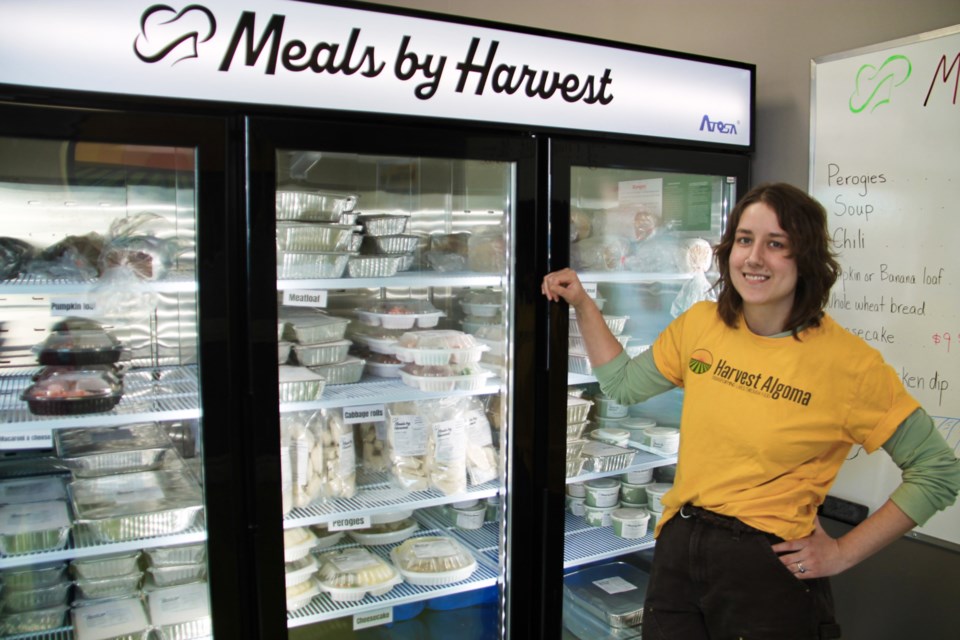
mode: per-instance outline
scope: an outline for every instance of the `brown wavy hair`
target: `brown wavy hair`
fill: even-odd
[[[753,188],[738,201],[729,216],[722,240],[713,248],[721,279],[714,285],[719,288],[717,311],[723,322],[730,327],[736,327],[743,308],[743,299],[733,286],[730,274],[729,261],[739,223],[745,209],[754,203],[763,202],[776,213],[780,226],[790,238],[791,256],[796,262],[798,275],[792,308],[785,328],[798,338],[798,333],[802,328],[819,326],[831,289],[841,274],[841,267],[831,246],[826,210],[819,202],[798,188],[786,183],[766,183]]]

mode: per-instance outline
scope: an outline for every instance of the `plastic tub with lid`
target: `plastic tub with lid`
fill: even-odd
[[[625,539],[636,539],[644,537],[647,533],[650,516],[646,510],[635,508],[624,508],[622,507],[612,512],[611,517],[614,534]]]
[[[655,483],[647,486],[646,489],[650,510],[658,512],[663,512],[662,500],[663,496],[674,486],[672,484],[664,483]]]
[[[621,482],[615,478],[600,478],[585,482],[586,496],[585,494],[586,505],[593,507],[609,507],[618,503],[619,499]]]
[[[612,516],[613,512],[620,508],[618,501],[616,504],[608,507],[595,507],[584,505],[585,514],[584,517],[587,524],[591,526],[604,527],[612,525]]]
[[[648,445],[651,450],[662,455],[670,455],[675,454],[679,451],[680,434],[679,429],[668,427],[652,427],[644,430],[644,437],[649,443]]]

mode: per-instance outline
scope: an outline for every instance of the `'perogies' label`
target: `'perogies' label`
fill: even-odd
[[[328,531],[335,531],[370,528],[372,524],[370,515],[359,515],[354,516],[339,518],[330,522],[328,526]]]

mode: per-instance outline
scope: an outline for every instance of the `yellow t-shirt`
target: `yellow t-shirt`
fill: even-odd
[[[715,302],[700,302],[670,324],[652,346],[655,364],[664,377],[684,389],[678,469],[673,488],[663,498],[664,511],[656,532],[687,502],[737,519],[788,540],[807,536],[814,530],[813,520],[852,445],[861,444],[869,454],[882,445],[919,403],[906,392],[895,370],[884,362],[879,352],[825,316],[820,326],[800,332],[800,342],[791,337],[770,338],[753,334],[742,320],[736,330],[725,326],[717,314]]]

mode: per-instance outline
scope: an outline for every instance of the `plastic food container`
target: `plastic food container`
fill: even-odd
[[[44,563],[16,569],[7,569],[0,572],[0,582],[5,590],[31,590],[40,589],[56,585],[64,581],[67,564],[63,562],[55,562],[53,563]]]
[[[126,640],[146,640],[150,631],[150,626],[145,609],[139,597],[105,601],[87,606],[73,608],[71,612],[75,640],[111,640],[119,638]]]
[[[364,548],[349,548],[321,553],[318,557],[319,567],[317,574],[320,588],[328,593],[334,602],[362,600],[367,594],[377,596],[385,594],[402,581],[396,568]]]
[[[282,365],[278,368],[279,383],[279,402],[302,402],[315,400],[321,397],[325,388],[326,380],[323,375],[306,367]]]
[[[678,429],[667,427],[652,427],[644,430],[644,438],[649,441],[649,448],[655,452],[665,455],[675,454],[679,451],[680,433]]]
[[[398,271],[402,261],[402,257],[398,255],[361,255],[349,257],[347,269],[350,277],[359,278],[371,278],[390,277],[395,276]]]
[[[400,520],[373,524],[369,528],[352,530],[348,532],[350,537],[360,544],[366,546],[373,546],[393,544],[406,540],[418,530],[419,525],[413,518],[408,517]]]
[[[72,371],[59,371],[34,383],[23,392],[22,399],[27,401],[30,412],[39,415],[71,415],[104,412],[113,409],[119,402],[123,394],[123,387],[119,378],[109,371],[97,370],[93,371],[76,370]]]
[[[601,478],[588,481],[584,483],[586,492],[585,499],[587,506],[594,507],[608,507],[613,506],[619,503],[620,488],[621,482],[614,478]]]
[[[66,544],[71,527],[66,501],[54,500],[42,502],[7,505],[0,507],[0,552],[10,555],[63,549]]]
[[[584,517],[587,524],[591,526],[600,527],[612,526],[612,513],[619,508],[619,502],[609,507],[596,507],[584,505],[585,514]]]
[[[310,530],[314,537],[309,550],[323,549],[331,547],[339,543],[346,535],[346,531],[329,531],[326,524],[320,523],[321,524],[310,525]]]
[[[454,583],[467,579],[477,568],[477,561],[464,546],[452,538],[441,536],[422,536],[408,539],[390,551],[390,558],[407,582],[414,585],[442,585]]]
[[[589,400],[575,397],[568,395],[567,400],[567,424],[586,422],[590,408],[594,404]]]
[[[623,405],[604,395],[600,395],[593,397],[596,404],[596,409],[598,417],[621,418],[628,416],[628,405]]]
[[[309,579],[316,571],[319,566],[315,558],[310,554],[293,562],[285,563],[285,586],[288,588],[299,584]]]
[[[628,564],[621,562],[612,562],[607,564],[589,567],[572,572],[564,577],[564,597],[616,630],[642,624],[643,609],[649,577],[646,573]]]
[[[595,416],[593,421],[597,428],[604,429],[614,429],[621,430],[625,418],[610,418]]]
[[[573,515],[582,517],[586,515],[585,504],[585,497],[578,497],[567,495],[565,498],[565,505],[568,511]]]
[[[38,362],[43,365],[100,365],[116,363],[121,358],[122,346],[118,340],[90,320],[68,319],[57,324],[43,342],[36,346]]]
[[[198,582],[189,584],[154,589],[146,595],[147,605],[157,640],[204,640],[213,636],[209,607],[209,598],[207,582]]]
[[[143,472],[76,480],[68,485],[76,523],[84,526],[100,542],[117,542],[152,536],[171,535],[191,528],[202,511],[202,494],[198,484],[190,475],[177,471],[148,471]]]
[[[4,637],[23,634],[38,633],[55,629],[63,625],[65,615],[69,608],[66,604],[38,610],[19,612],[5,612],[0,618],[0,634]]]
[[[280,310],[279,319],[283,326],[281,335],[282,339],[304,345],[330,342],[344,339],[349,319],[332,316],[306,309],[295,308]]]
[[[404,333],[393,347],[393,353],[401,362],[427,366],[432,365],[464,365],[479,362],[481,355],[490,348],[480,343],[471,335],[460,331],[450,330],[426,330]]]
[[[652,510],[648,508],[648,512],[650,515],[650,519],[648,527],[652,532],[654,530],[658,522],[662,519],[663,515],[662,512]]]
[[[125,575],[102,578],[79,579],[74,582],[81,598],[90,599],[136,596],[143,577],[143,572],[136,571]]]
[[[585,483],[581,482],[574,482],[566,484],[566,495],[574,497],[586,498],[586,488]]]
[[[629,449],[596,441],[588,441],[582,446],[581,455],[584,459],[584,470],[595,472],[608,472],[621,470],[629,466],[635,455],[634,450]]]
[[[673,484],[661,483],[654,483],[646,486],[646,492],[647,494],[649,507],[651,511],[662,512],[663,508],[661,500],[666,493],[672,488]]]
[[[143,551],[151,565],[159,567],[173,565],[187,564],[203,562],[206,557],[206,546],[204,542],[191,544],[147,549]]]
[[[648,429],[658,426],[656,421],[652,419],[643,417],[627,417],[622,419],[619,424],[620,428],[627,430],[630,435],[629,439],[635,443],[649,445],[649,440],[645,438],[644,432]]]
[[[495,495],[486,498],[485,505],[485,522],[494,522],[499,521],[500,497]]]
[[[285,341],[278,341],[278,364],[285,364],[288,362],[292,347],[292,343]]]
[[[653,468],[646,468],[648,469],[630,470],[621,475],[622,482],[635,485],[640,484],[647,484],[653,480]]]
[[[363,240],[362,249],[367,252],[377,254],[402,254],[414,252],[417,248],[420,240],[419,236],[406,234],[398,234],[394,235],[367,235]]]
[[[276,227],[277,241],[277,248],[282,251],[304,252],[321,251],[339,252],[350,251],[352,247],[354,233],[359,227],[341,224],[278,222]]]
[[[137,571],[141,554],[139,550],[116,555],[73,559],[70,564],[71,570],[76,578],[84,580],[94,580],[129,575]]]
[[[305,220],[323,222],[338,222],[342,214],[353,210],[358,200],[358,195],[349,193],[327,192],[309,188],[286,185],[278,187],[276,194],[276,220]]]
[[[454,504],[448,506],[449,519],[454,526],[460,529],[471,530],[481,529],[485,521],[486,511],[486,505],[478,502],[476,504],[468,505]]]
[[[466,365],[443,365],[425,366],[408,364],[399,370],[403,384],[425,391],[434,392],[442,392],[458,390],[476,390],[481,388],[494,373],[476,364]]]
[[[340,362],[332,364],[310,367],[310,370],[320,375],[326,380],[326,384],[332,385],[341,384],[347,384],[359,382],[362,377],[365,364],[365,360],[351,356],[348,356]]]
[[[625,539],[636,539],[644,537],[647,533],[650,516],[646,510],[634,508],[619,508],[612,513],[611,517],[614,534]]]
[[[602,638],[606,640],[641,640],[641,624],[635,627],[613,628],[603,620],[584,610],[574,602],[565,594],[562,603],[562,619],[564,629],[575,638]]]
[[[292,586],[286,588],[286,605],[288,611],[295,611],[307,605],[314,597],[320,593],[319,581],[314,577],[312,577],[307,580]]]
[[[311,549],[315,547],[317,543],[317,536],[309,529],[305,527],[297,527],[284,530],[284,559],[285,563],[289,563],[294,562],[308,555]]]
[[[620,491],[622,500],[632,504],[644,504],[648,503],[648,497],[646,489],[654,483],[652,482],[637,484],[622,482]]]
[[[359,223],[363,226],[365,235],[374,237],[393,236],[403,234],[410,215],[374,214],[361,214],[358,218]]]
[[[357,315],[361,323],[371,326],[381,326],[386,329],[411,329],[415,327],[423,329],[435,327],[444,313],[425,300],[410,299],[412,300],[392,300],[384,301],[356,309]]]
[[[65,499],[66,495],[64,482],[62,478],[53,476],[41,477],[20,478],[0,481],[0,504],[18,504],[22,503]],[[58,433],[55,429],[54,434]]]
[[[317,344],[305,345],[294,345],[292,349],[296,360],[300,365],[311,367],[333,364],[343,361],[346,357],[352,342],[345,339]]]
[[[624,447],[628,444],[630,433],[623,429],[603,428],[599,428],[588,433],[591,439],[608,444]]]
[[[277,278],[340,278],[346,269],[349,258],[353,254],[349,252],[289,252],[277,251]]]

